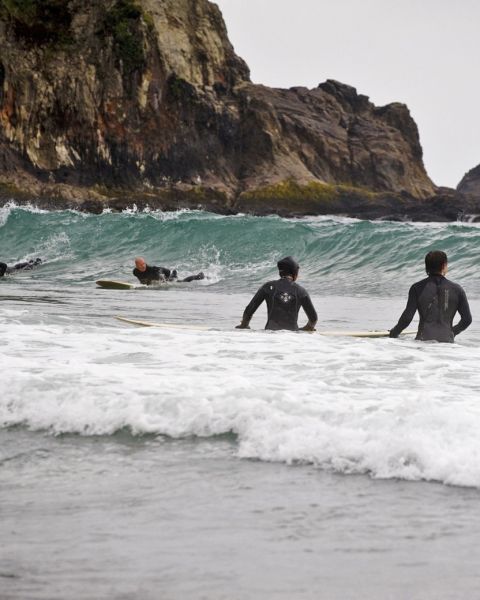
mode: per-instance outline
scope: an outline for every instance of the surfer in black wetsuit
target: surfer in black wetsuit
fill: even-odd
[[[298,314],[301,306],[308,317],[308,323],[300,329],[308,331],[314,331],[317,320],[317,314],[307,291],[301,286],[296,283],[299,269],[298,263],[291,257],[286,257],[277,262],[280,279],[265,283],[257,292],[244,311],[241,324],[236,327],[242,329],[249,328],[249,324],[253,315],[263,301],[267,303],[268,318],[265,328],[271,330],[298,330]]]
[[[6,274],[12,274],[18,271],[31,270],[43,263],[41,258],[37,258],[35,259],[31,259],[28,261],[21,262],[16,264],[12,267],[8,267],[6,263],[0,262],[0,277],[2,277]]]
[[[151,285],[152,283],[181,281],[182,282],[190,282],[196,280],[201,280],[205,278],[203,272],[186,277],[179,281],[176,269],[172,270],[162,267],[148,265],[143,257],[137,257],[135,260],[136,267],[133,271],[134,276],[136,276],[143,285]]]
[[[416,339],[424,341],[454,342],[454,337],[467,328],[473,322],[467,298],[465,292],[461,286],[446,279],[445,276],[448,270],[448,262],[447,255],[441,251],[432,251],[425,256],[425,264],[428,277],[416,283],[410,288],[407,305],[396,326],[390,330],[390,337],[395,338],[410,324],[418,309],[420,320]],[[453,318],[458,311],[462,319],[453,327]]]

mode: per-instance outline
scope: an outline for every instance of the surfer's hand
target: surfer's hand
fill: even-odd
[[[315,326],[309,322],[306,325],[300,329],[303,331],[307,331],[312,332],[316,331]]]
[[[248,323],[244,323],[242,322],[241,324],[236,326],[235,328],[238,329],[250,329],[250,327]]]

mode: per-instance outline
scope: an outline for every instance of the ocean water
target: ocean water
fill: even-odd
[[[463,598],[480,594],[477,512],[480,498],[480,343],[479,225],[371,222],[337,218],[226,217],[195,211],[86,215],[71,211],[49,212],[9,205],[0,209],[0,261],[11,263],[39,256],[46,262],[39,269],[0,279],[1,372],[0,390],[0,600],[166,599]],[[450,278],[464,285],[475,322],[453,345],[384,339],[330,338],[315,334],[261,331],[267,316],[262,306],[254,317],[251,331],[234,330],[248,301],[262,282],[274,277],[277,258],[291,253],[301,262],[300,281],[310,292],[320,318],[318,329],[389,329],[403,310],[410,284],[423,277],[423,256],[432,248],[444,249],[450,257]],[[133,257],[143,254],[150,263],[177,268],[181,276],[204,270],[205,281],[120,291],[97,289],[95,279],[110,278],[133,282]],[[209,325],[210,330],[137,328],[115,321],[114,315],[184,325]]]

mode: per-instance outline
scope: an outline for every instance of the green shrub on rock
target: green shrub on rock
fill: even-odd
[[[112,8],[107,13],[105,19],[105,31],[113,37],[116,55],[122,61],[124,72],[129,73],[142,68],[145,63],[145,57],[143,43],[143,36],[140,28],[142,15],[142,11],[133,0],[118,0]]]
[[[12,21],[17,36],[32,44],[59,43],[69,43],[71,39],[69,30],[72,16],[69,10],[68,3],[64,0],[0,0],[0,16]]]

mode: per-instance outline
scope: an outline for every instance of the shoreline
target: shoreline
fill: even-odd
[[[254,216],[277,215],[284,218],[331,215],[368,220],[406,221],[421,222],[480,222],[480,200],[448,188],[439,188],[435,196],[421,201],[408,195],[385,192],[373,192],[367,189],[344,185],[333,185],[316,182],[302,184],[288,180],[264,187],[235,193],[222,189],[181,183],[163,188],[142,189],[108,188],[99,186],[79,187],[66,184],[29,181],[27,185],[13,180],[0,179],[0,207],[14,201],[18,205],[31,205],[46,210],[62,210],[71,209],[94,214],[101,214],[106,208],[118,213],[136,206],[140,212],[146,209],[172,211],[186,209],[206,211],[224,215],[247,214]]]

